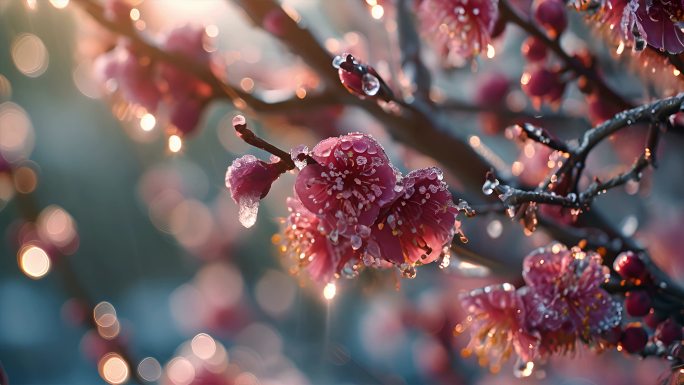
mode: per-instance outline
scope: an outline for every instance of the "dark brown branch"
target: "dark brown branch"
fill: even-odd
[[[568,153],[569,151],[567,144],[557,139],[548,132],[544,128],[533,125],[529,123],[523,123],[513,127],[506,133],[510,132],[514,136],[520,137],[523,139],[529,139],[546,146],[554,150]]]
[[[420,55],[420,39],[416,30],[411,9],[412,5],[412,0],[399,0],[397,4],[397,18],[399,41],[401,56],[402,67],[405,73],[409,75],[416,88],[416,94],[424,100],[430,100],[430,96],[431,76],[430,72],[423,62]]]
[[[578,146],[572,150],[572,155],[556,172],[549,176],[543,185],[544,189],[567,175],[572,169],[580,164],[583,166],[584,161],[591,150],[603,140],[623,128],[639,123],[650,123],[663,121],[668,117],[680,111],[684,102],[684,92],[672,97],[658,100],[651,103],[642,105],[635,108],[618,113],[612,119],[608,120],[586,132],[583,137]]]
[[[602,97],[611,100],[614,104],[620,108],[630,108],[634,105],[624,98],[610,87],[594,68],[585,66],[578,58],[570,56],[561,46],[559,40],[554,40],[550,38],[533,22],[528,19],[517,10],[506,0],[499,0],[499,8],[501,17],[517,25],[524,30],[530,35],[535,37],[541,41],[556,54],[556,56],[564,62],[566,66],[578,76],[582,76],[587,78],[593,86],[595,86]]]
[[[294,169],[296,166],[289,153],[281,149],[261,138],[248,128],[246,120],[243,115],[238,115],[233,118],[232,124],[239,138],[249,145],[263,150],[281,159],[277,162],[281,165],[281,172],[285,172]],[[305,155],[303,160],[310,164],[316,163],[316,161],[308,155]]]

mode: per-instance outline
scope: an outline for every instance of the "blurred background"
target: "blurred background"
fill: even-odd
[[[109,95],[93,74],[95,57],[115,44],[115,38],[67,0],[0,0],[0,154],[10,166],[0,173],[0,360],[12,384],[160,383],[177,385],[230,384],[506,384],[517,383],[544,384],[654,384],[666,368],[665,363],[608,353],[598,357],[581,351],[547,364],[532,379],[513,379],[510,364],[495,375],[459,354],[468,338],[452,336],[452,329],[464,316],[457,302],[458,292],[519,275],[515,268],[530,249],[552,241],[540,231],[526,237],[520,227],[495,214],[463,220],[470,247],[503,267],[494,275],[485,267],[456,259],[446,271],[427,265],[414,280],[400,279],[394,272],[366,272],[357,279],[337,281],[334,292],[288,273],[291,266],[270,241],[286,211],[284,200],[291,193],[293,174],[282,177],[262,203],[257,226],[244,230],[237,221],[237,209],[223,184],[227,165],[245,152],[267,157],[238,141],[229,123],[236,112],[228,102],[214,102],[204,111],[197,131],[175,143],[167,141],[164,119],[126,105],[119,97]],[[140,29],[152,36],[188,23],[202,25],[214,44],[207,49],[221,59],[230,82],[249,92],[257,88],[265,99],[315,91],[319,84],[315,74],[268,35],[250,25],[240,10],[228,1],[149,0],[137,6]],[[684,276],[681,252],[682,201],[681,136],[667,136],[658,171],[643,182],[611,193],[614,199],[600,199],[600,204],[627,235],[636,234],[645,242],[658,239],[652,250],[662,266],[681,280]],[[386,75],[397,65],[396,38],[390,5],[380,11],[369,2],[283,1],[298,12],[331,52],[352,51]],[[572,88],[560,109],[535,112],[517,84],[524,64],[518,52],[523,35],[513,28],[493,45],[491,58],[479,61],[478,67],[435,72],[442,97],[472,100],[488,73],[506,75],[513,85],[505,102],[519,111],[529,111],[562,138],[575,137],[588,126],[586,109]],[[378,123],[358,109],[333,106],[312,111],[291,111],[282,116],[254,117],[252,128],[284,149],[303,143],[312,146],[323,137],[351,131],[370,132],[384,143],[395,163],[408,169],[435,164],[432,160],[391,141]],[[547,161],[533,145],[518,146],[482,130],[492,117],[454,113],[460,135],[470,136],[471,145],[484,146],[504,165],[518,164],[510,172],[534,179],[534,167]],[[609,145],[588,163],[593,175],[609,174],[639,153],[640,133],[627,131],[617,150]],[[606,53],[605,71],[626,95],[640,95],[642,82]],[[605,50],[576,19],[571,20],[580,34],[568,34],[563,44]],[[49,238],[50,248],[26,241]],[[493,131],[498,132],[509,122],[495,121]],[[429,63],[438,68],[437,59],[427,53]],[[458,189],[458,180],[449,175],[449,182]]]

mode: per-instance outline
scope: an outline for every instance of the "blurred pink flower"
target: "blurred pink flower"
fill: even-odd
[[[310,156],[318,163],[308,165],[301,170],[295,182],[295,190],[304,207],[321,218],[321,223],[333,243],[337,243],[340,236],[350,237],[352,246],[356,251],[362,246],[362,239],[370,236],[370,227],[377,219],[381,209],[393,200],[396,195],[395,188],[397,180],[396,172],[390,163],[381,145],[370,136],[357,133],[327,139],[320,142],[312,150]]]
[[[538,249],[526,257],[523,264],[523,277],[529,289],[524,298],[528,312],[527,321],[530,327],[540,330],[544,335],[543,340],[544,348],[548,349],[549,353],[574,347],[576,338],[580,338],[584,341],[591,341],[601,333],[618,325],[621,320],[622,306],[600,287],[609,277],[609,269],[601,264],[602,260],[598,253],[591,251],[584,252],[577,248],[569,250],[559,245],[555,245],[550,248]]]
[[[372,228],[371,238],[368,242],[366,250],[372,257],[386,260],[399,265],[405,263],[412,264],[426,264],[434,261],[443,254],[443,248],[451,243],[456,230],[456,218],[458,211],[454,206],[452,196],[442,176],[442,171],[434,167],[412,171],[402,180],[403,188],[396,200],[390,205]]]
[[[235,160],[228,168],[225,179],[226,187],[230,190],[232,199],[239,205],[239,219],[242,225],[246,227],[251,227],[255,223],[260,199],[266,196],[270,189],[271,185],[280,175],[283,171],[279,162],[271,163],[264,162],[251,155],[245,155]]]
[[[458,65],[480,53],[489,43],[498,15],[498,0],[421,0],[417,7],[417,16],[420,22],[422,33],[431,40],[449,65]]]

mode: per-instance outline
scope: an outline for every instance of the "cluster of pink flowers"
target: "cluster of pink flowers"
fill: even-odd
[[[113,49],[99,56],[95,61],[96,75],[106,84],[108,91],[118,91],[128,102],[142,106],[150,113],[156,113],[163,103],[163,110],[168,111],[168,119],[176,134],[188,134],[196,129],[203,110],[211,95],[211,89],[209,85],[175,65],[157,61],[152,57],[146,55],[130,40],[122,38]],[[163,39],[160,46],[167,52],[184,56],[192,60],[199,65],[211,66],[211,54],[206,50],[207,36],[204,28],[188,25],[171,30]],[[113,18],[122,11],[117,12],[111,11]]]
[[[638,51],[642,50],[648,45],[663,52],[678,54],[684,52],[684,31],[682,31],[682,23],[684,23],[684,0],[606,0],[603,4],[600,14],[603,22],[607,24],[612,31],[616,31],[619,40]]]
[[[409,277],[415,276],[415,266],[432,262],[444,257],[458,228],[457,213],[451,195],[439,169],[431,168],[416,170],[403,177],[390,162],[382,146],[370,136],[356,133],[322,140],[309,152],[305,147],[293,151],[293,160],[301,168],[294,186],[295,196],[288,199],[289,216],[286,220],[281,239],[283,251],[294,258],[300,267],[306,267],[313,280],[327,282],[341,275],[355,275],[362,266],[385,267],[396,265]],[[249,206],[241,209],[253,214],[247,224],[252,224],[256,211],[254,204],[268,192],[271,184],[283,170],[279,168],[280,163],[267,164],[247,154],[234,162],[227,172],[226,181],[234,200],[242,206],[246,202]],[[269,172],[270,167],[277,171]]]
[[[431,40],[449,65],[460,65],[477,55],[482,51],[486,49],[492,38],[496,33],[495,27],[498,16],[498,0],[422,0],[418,2],[416,11],[423,34]]]
[[[609,269],[602,265],[602,258],[595,252],[574,248],[569,250],[563,246],[556,244],[549,248],[538,249],[525,258],[523,266],[523,277],[526,285],[516,290],[511,284],[485,287],[462,295],[461,300],[469,315],[467,320],[470,324],[471,340],[465,352],[474,352],[486,362],[493,360],[492,365],[498,365],[514,352],[523,363],[546,358],[554,353],[563,353],[573,351],[578,341],[591,345],[599,341],[602,335],[620,324],[622,317],[622,305],[600,286],[609,279]],[[457,331],[465,330],[464,325],[458,325]]]

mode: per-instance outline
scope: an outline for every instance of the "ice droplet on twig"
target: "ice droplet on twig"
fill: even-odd
[[[297,168],[301,171],[307,164],[306,157],[309,152],[309,148],[305,145],[300,145],[295,147],[290,150],[290,155],[292,160]]]
[[[339,69],[342,63],[346,60],[345,57],[338,55],[333,58],[332,65],[334,68]]]
[[[498,187],[499,183],[498,179],[487,179],[484,183],[482,187],[482,192],[486,195],[490,195],[493,193],[494,189]]]
[[[362,78],[362,89],[365,94],[369,96],[375,96],[379,92],[380,88],[380,82],[378,78],[370,73],[365,73]]]

